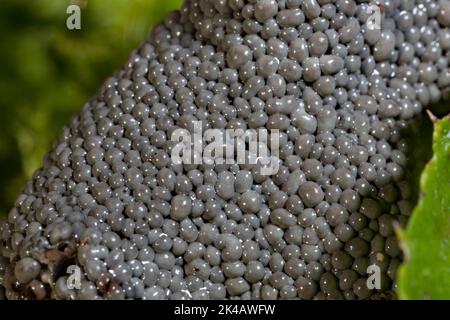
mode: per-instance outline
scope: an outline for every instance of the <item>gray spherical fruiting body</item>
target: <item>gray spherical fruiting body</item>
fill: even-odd
[[[100,91],[63,130],[51,153],[24,188],[7,218],[0,222],[0,298],[17,299],[342,299],[394,297],[395,271],[402,258],[393,229],[393,222],[405,223],[410,213],[411,191],[405,179],[406,151],[399,131],[450,85],[448,62],[450,43],[450,4],[449,0],[391,1],[379,11],[360,1],[187,0],[181,10],[168,15],[164,22],[154,28],[148,40],[132,52],[126,64],[104,83]],[[279,170],[268,175],[261,174],[261,165],[235,162],[216,165],[204,162],[199,149],[193,150],[193,163],[175,163],[170,156],[175,144],[170,137],[179,128],[194,134],[196,120],[202,129],[279,130]],[[372,291],[366,286],[367,268],[374,263],[381,268],[383,287]],[[368,12],[384,12],[374,20]],[[75,276],[81,286],[73,287]]]

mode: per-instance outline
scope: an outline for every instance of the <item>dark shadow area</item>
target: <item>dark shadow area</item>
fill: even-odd
[[[408,127],[402,131],[402,137],[406,140],[407,146],[407,154],[406,177],[411,187],[412,196],[411,199],[411,203],[413,207],[417,204],[420,194],[420,180],[421,174],[425,166],[432,157],[432,146],[433,124],[428,114],[425,111],[418,117],[409,123]],[[446,98],[437,103],[430,105],[428,108],[435,116],[439,118],[450,113],[450,102],[448,98]]]

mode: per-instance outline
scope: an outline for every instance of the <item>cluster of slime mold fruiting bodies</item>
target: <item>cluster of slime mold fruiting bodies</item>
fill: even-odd
[[[391,0],[381,1],[343,0],[187,0],[179,12],[174,12],[152,31],[147,42],[131,53],[128,63],[105,82],[97,96],[91,100],[63,131],[44,163],[24,188],[6,219],[0,223],[0,298],[21,299],[357,299],[395,297],[395,273],[402,255],[394,233],[393,221],[404,226],[411,211],[411,188],[405,178],[406,146],[400,131],[430,103],[437,100],[450,83],[448,68],[450,41],[450,0]],[[261,175],[260,164],[176,164],[171,160],[172,132],[181,128],[191,131],[193,122],[200,121],[204,129],[278,129],[280,133],[279,168],[274,175]],[[373,290],[367,286],[369,265],[380,267],[381,287]],[[81,287],[72,288],[66,270],[70,265],[81,269]],[[379,13],[380,26],[367,23]]]

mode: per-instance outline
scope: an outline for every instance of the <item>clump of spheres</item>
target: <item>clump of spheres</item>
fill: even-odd
[[[450,53],[450,0],[385,0],[378,8],[371,2],[355,0],[187,0],[181,10],[170,14],[164,22],[154,28],[146,42],[132,52],[126,64],[104,83],[97,96],[91,99],[64,130],[43,164],[24,188],[7,218],[0,223],[0,298],[17,299],[358,299],[395,297],[395,273],[402,254],[395,237],[393,223],[404,225],[410,214],[411,189],[405,179],[406,147],[400,131],[430,103],[438,100],[450,83],[448,60]],[[203,129],[278,129],[280,133],[279,168],[273,175],[260,174],[260,164],[178,164],[171,160],[172,133],[180,128],[192,131],[194,121],[201,121]],[[367,288],[368,266],[375,264],[381,269],[381,288]],[[73,287],[75,270],[80,271],[80,286]]]

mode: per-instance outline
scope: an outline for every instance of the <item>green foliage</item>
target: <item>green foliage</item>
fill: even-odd
[[[406,262],[401,268],[398,275],[399,281],[399,297],[403,299],[450,299],[450,177],[450,117],[434,122],[433,145],[433,157],[426,166],[420,181],[421,191],[420,200],[412,215],[406,231],[399,231],[399,236],[404,249]],[[417,147],[418,151],[422,146],[418,143]]]
[[[95,92],[100,86],[102,81],[123,63],[130,51],[145,39],[151,26],[162,20],[167,13],[181,5],[181,0],[90,0],[78,1],[81,5],[81,30],[67,30],[66,25],[66,8],[72,1],[54,0],[1,0],[0,5],[0,41],[2,48],[0,55],[0,142],[0,215],[9,209],[23,184],[41,164],[43,156],[57,136],[59,131]]]

